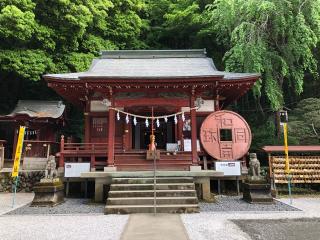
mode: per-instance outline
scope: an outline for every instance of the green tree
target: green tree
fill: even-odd
[[[41,76],[46,73],[82,71],[87,70],[93,57],[99,55],[101,50],[136,48],[146,47],[141,38],[141,31],[146,27],[146,23],[140,16],[145,8],[144,0],[15,0],[1,0],[0,6],[0,108],[2,112],[12,108],[16,101],[23,96],[27,98],[59,98],[49,91],[41,81]],[[34,89],[41,87],[43,94],[34,94]],[[33,80],[37,83],[27,83]],[[12,89],[9,95],[8,89]],[[50,92],[48,96],[44,93]],[[31,88],[23,88],[27,86]]]
[[[152,48],[170,48],[177,49],[199,47],[198,43],[199,39],[198,32],[202,29],[203,25],[201,19],[201,14],[205,9],[206,3],[211,1],[195,0],[149,0],[147,6],[147,19],[149,23],[146,40],[147,44]]]
[[[286,87],[290,90],[289,94],[293,93],[298,94],[302,94],[305,73],[310,73],[317,78],[317,62],[313,51],[319,42],[320,34],[320,0],[315,0],[311,1],[307,0],[286,0],[282,1],[276,0],[217,0],[208,6],[204,21],[207,24],[206,33],[214,33],[220,43],[228,49],[224,56],[226,70],[242,72],[257,72],[262,74],[262,80],[256,84],[254,91],[255,96],[265,95],[271,105],[272,109],[280,109],[284,104],[283,91]]]
[[[304,144],[314,144],[318,145],[320,140],[320,98],[308,98],[299,102],[296,107],[293,111],[289,113],[288,134],[293,137],[297,139],[299,144],[303,145]]]

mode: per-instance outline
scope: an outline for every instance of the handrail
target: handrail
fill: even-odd
[[[108,143],[97,143],[91,142],[93,143],[64,143],[64,145],[93,145],[91,144],[98,145],[108,145]]]
[[[153,170],[154,186],[154,214],[155,216],[157,211],[156,208],[156,182],[157,184],[156,177],[156,159],[157,153],[155,148],[153,151]]]
[[[28,142],[29,143],[49,143],[60,144],[57,142],[53,141],[49,141],[35,140],[24,140],[24,143]]]

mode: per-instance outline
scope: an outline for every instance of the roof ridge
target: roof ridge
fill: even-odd
[[[23,99],[19,99],[18,102],[33,102],[37,103],[42,102],[48,102],[57,103],[61,103],[59,102],[64,103],[60,100],[39,100],[41,99],[35,100]]]
[[[102,51],[101,54],[100,59],[106,59],[104,58],[115,59],[133,59],[131,58],[139,59],[143,59],[164,58],[202,58],[207,57],[206,54],[206,49],[181,49],[179,50],[110,50]]]

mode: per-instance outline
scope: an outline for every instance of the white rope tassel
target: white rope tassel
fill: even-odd
[[[174,118],[174,123],[177,124],[178,122],[177,115],[175,115]]]
[[[127,113],[126,118],[126,122],[128,125],[129,121],[129,115]]]
[[[160,127],[160,123],[159,118],[157,118],[156,123],[157,127],[159,128]]]
[[[120,114],[118,110],[117,112],[117,119],[119,122],[120,118]]]
[[[183,121],[184,123],[185,119],[184,111],[181,116],[182,121]]]
[[[146,127],[149,127],[149,122],[147,117],[145,123]]]
[[[164,120],[166,124],[168,121],[167,115],[165,118],[164,116]]]
[[[137,125],[137,121],[136,117],[134,117],[133,122],[135,126]]]

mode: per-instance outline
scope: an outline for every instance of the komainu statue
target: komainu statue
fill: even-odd
[[[250,153],[250,157],[249,166],[250,167],[249,174],[252,179],[259,179],[261,178],[260,171],[260,163],[258,159],[257,160],[257,156],[256,153]]]
[[[274,203],[273,199],[271,195],[271,187],[266,178],[260,175],[260,163],[257,157],[256,153],[250,153],[249,170],[249,174],[248,178],[243,184],[243,199],[248,202],[251,203],[259,203],[270,204]]]
[[[49,156],[49,157],[46,164],[45,173],[45,177],[41,179],[39,183],[36,183],[34,187],[33,186],[34,194],[35,192],[34,198],[30,206],[48,206],[52,207],[63,202],[64,202],[64,187],[63,183],[57,176],[56,164],[54,156]]]
[[[56,165],[55,158],[54,156],[50,155],[47,161],[45,171],[45,179],[54,179],[57,175]]]

